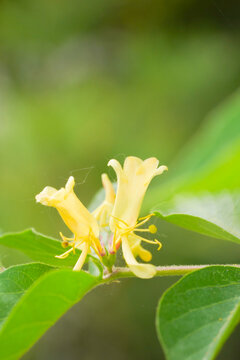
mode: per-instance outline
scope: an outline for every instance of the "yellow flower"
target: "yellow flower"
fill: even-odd
[[[109,226],[110,215],[112,214],[113,207],[115,199],[115,192],[112,184],[107,175],[108,174],[102,174],[102,182],[105,192],[105,198],[103,202],[92,212],[92,214],[96,219],[97,220],[100,227],[100,228],[104,228]]]
[[[68,180],[65,187],[58,190],[51,187],[45,187],[41,193],[36,196],[36,201],[44,205],[54,207],[56,208],[65,223],[74,235],[73,239],[66,238],[60,233],[63,240],[63,247],[71,246],[72,248],[63,254],[55,257],[62,258],[62,259],[68,256],[71,251],[75,252],[75,248],[80,248],[82,252],[73,270],[80,271],[91,248],[91,246],[100,257],[103,251],[99,240],[99,227],[97,222],[93,215],[89,212],[77,197],[73,190],[75,183],[74,179],[71,175]]]
[[[116,198],[113,209],[112,216],[110,220],[110,228],[114,234],[113,247],[118,247],[122,242],[123,255],[127,264],[136,276],[143,278],[150,278],[154,276],[156,272],[155,266],[148,264],[140,264],[136,261],[135,256],[139,256],[145,261],[151,261],[151,253],[144,249],[141,245],[141,241],[158,244],[160,249],[161,245],[157,240],[151,241],[146,239],[136,234],[136,232],[145,232],[156,233],[155,227],[151,225],[148,229],[138,228],[149,220],[152,214],[138,220],[140,210],[144,196],[150,182],[154,176],[162,174],[168,168],[165,166],[158,167],[159,161],[155,158],[150,158],[144,161],[136,157],[127,157],[122,168],[119,162],[113,159],[109,161],[108,165],[113,167],[116,173],[118,181]]]

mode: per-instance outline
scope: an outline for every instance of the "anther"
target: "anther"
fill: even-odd
[[[67,248],[69,245],[68,241],[62,241],[61,245],[62,245],[63,248]]]
[[[155,234],[157,231],[157,227],[153,224],[151,224],[148,228],[150,232],[150,233]]]

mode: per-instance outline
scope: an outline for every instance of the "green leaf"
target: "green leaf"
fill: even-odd
[[[169,172],[159,180],[161,184],[152,189],[147,195],[146,202],[146,207],[153,207],[157,198],[159,203],[167,200],[179,193],[190,191],[203,191],[218,192],[224,189],[239,189],[240,185],[238,179],[240,168],[239,158],[240,154],[240,93],[238,93],[221,106],[208,117],[201,128],[187,145],[183,149],[179,154],[173,163],[169,165]]]
[[[209,164],[212,164],[223,155],[227,148],[231,147],[234,143],[239,145],[240,133],[240,123],[239,119],[240,115],[240,91],[237,91],[235,94],[221,104],[208,115],[205,121],[200,129],[197,133],[183,149],[179,154],[173,165],[174,177],[181,176],[186,176],[188,182],[191,182],[191,177],[197,173],[203,173],[208,166],[208,170],[210,170]],[[236,163],[239,169],[239,162]]]
[[[156,215],[169,222],[180,226],[192,231],[196,231],[202,234],[213,237],[238,243],[240,243],[240,193],[222,192],[223,193],[213,195],[210,193],[206,193],[195,195],[186,193],[176,196],[170,201],[162,205],[161,213],[159,212],[155,212]]]
[[[184,277],[168,290],[164,294],[158,306],[156,323],[158,335],[166,356],[167,360],[210,360],[215,358],[224,343],[240,320],[240,269],[229,266],[211,266],[201,270],[195,271],[189,274]]]
[[[59,259],[54,256],[59,255],[66,251],[61,247],[61,242],[50,237],[45,236],[39,233],[32,229],[29,229],[19,233],[13,233],[5,234],[0,237],[0,245],[12,249],[18,250],[23,253],[29,258],[34,261],[43,263],[60,268],[64,268],[68,267],[73,268],[81,252],[76,249],[76,254],[70,254],[67,258],[63,259]],[[87,259],[91,258],[94,263],[98,262],[100,264],[98,260],[90,255],[88,255]],[[1,258],[1,252],[0,254],[0,260]]]
[[[4,271],[0,273],[0,328],[6,319],[8,315],[14,306],[20,299],[32,284],[41,276],[53,268],[43,264],[29,264],[23,265],[15,266]]]
[[[240,168],[240,94],[239,92],[210,115],[201,130],[180,154],[175,162],[169,166],[169,173],[162,178],[162,185],[154,188],[152,192],[149,192],[144,206],[150,208],[165,220],[185,228],[213,237],[239,242],[240,236],[240,184],[239,180]]]
[[[77,302],[91,289],[100,283],[96,278],[84,272],[74,272],[68,269],[52,270],[39,277],[35,282],[31,284],[33,271],[26,272],[27,267],[31,265],[24,265],[11,268],[0,274],[0,285],[3,290],[1,293],[1,301],[5,303],[12,300],[13,292],[20,291],[25,293],[15,300],[15,305],[9,307],[6,311],[10,312],[0,331],[0,360],[12,360],[19,359],[44,333],[50,327],[71,307]],[[9,288],[6,284],[6,279],[9,279]],[[30,279],[27,280],[27,274],[30,274]],[[40,265],[32,265],[36,267]],[[35,273],[37,272],[35,267]],[[29,281],[28,285],[26,281]]]

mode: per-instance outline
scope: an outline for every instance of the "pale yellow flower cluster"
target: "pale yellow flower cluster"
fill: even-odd
[[[74,236],[73,238],[66,238],[61,234],[63,247],[72,247],[62,255],[56,256],[59,258],[64,258],[77,248],[81,250],[81,254],[73,270],[80,271],[85,261],[87,254],[93,250],[104,264],[104,258],[107,254],[115,254],[121,245],[124,259],[131,270],[135,275],[141,278],[150,278],[154,276],[156,272],[154,265],[150,264],[138,263],[135,257],[139,256],[144,261],[150,261],[152,257],[151,253],[142,247],[141,243],[143,242],[158,244],[160,250],[161,246],[160,241],[154,240],[148,240],[138,234],[142,232],[148,232],[154,234],[157,230],[155,226],[151,225],[145,229],[141,227],[151,218],[152,214],[139,219],[139,214],[145,193],[152,178],[163,173],[168,168],[165,166],[158,167],[159,161],[155,158],[151,158],[144,160],[131,156],[126,158],[123,167],[122,167],[118,161],[113,159],[109,161],[108,166],[110,166],[115,170],[117,177],[117,188],[116,195],[111,182],[106,174],[102,174],[102,181],[105,192],[105,199],[99,207],[91,213],[87,209],[80,201],[75,194],[73,189],[75,182],[72,176],[69,178],[65,187],[58,190],[51,187],[45,187],[43,191],[36,196],[36,200],[44,205],[55,207],[65,223],[72,232]],[[108,230],[112,235],[108,247],[100,241],[102,232]]]

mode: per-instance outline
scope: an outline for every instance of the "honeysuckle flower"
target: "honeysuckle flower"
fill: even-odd
[[[65,223],[74,235],[74,239],[67,238],[60,233],[63,241],[62,245],[65,247],[71,246],[71,249],[67,251],[63,254],[55,257],[62,259],[68,256],[72,251],[75,252],[75,248],[80,248],[82,252],[73,270],[80,271],[85,261],[87,255],[90,251],[91,247],[101,258],[103,251],[99,238],[99,227],[96,219],[86,208],[77,197],[73,190],[75,183],[74,178],[70,176],[66,184],[65,188],[61,188],[60,191],[48,186],[44,188],[42,192],[36,195],[36,201],[44,205],[54,207],[56,208]]]
[[[138,263],[134,256],[140,256],[143,261],[151,261],[151,253],[141,246],[141,241],[158,244],[161,249],[161,245],[158,240],[150,241],[136,234],[138,232],[146,232],[155,233],[157,230],[155,226],[151,225],[146,229],[139,228],[151,218],[152,214],[138,220],[140,209],[145,193],[152,178],[163,173],[168,168],[165,166],[158,167],[159,161],[155,158],[150,158],[144,161],[136,157],[129,156],[125,160],[123,168],[118,161],[113,159],[109,161],[108,165],[113,167],[117,176],[117,189],[116,198],[110,220],[110,228],[114,234],[113,245],[113,249],[117,249],[122,244],[123,255],[127,264],[135,275],[142,278],[150,278],[154,276],[156,272],[155,267],[151,264],[146,264]]]
[[[109,223],[113,208],[115,199],[115,191],[113,186],[107,175],[108,174],[102,174],[102,184],[105,191],[105,199],[92,213],[98,222],[100,229],[101,234],[100,235],[100,240],[105,252],[104,256],[102,257],[102,261],[105,266],[111,271],[113,265],[116,259],[116,252],[112,250],[112,246],[111,248],[113,236],[111,232],[109,227]]]
[[[109,226],[110,217],[112,213],[114,203],[115,199],[115,192],[112,184],[107,175],[108,174],[102,174],[102,178],[101,176],[103,186],[105,191],[105,198],[104,200],[92,213],[98,222],[100,228],[105,228]]]

